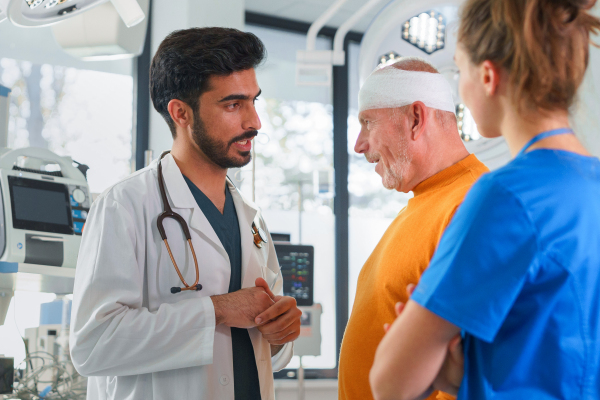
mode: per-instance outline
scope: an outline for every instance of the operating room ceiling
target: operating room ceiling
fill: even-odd
[[[321,15],[325,12],[327,8],[333,4],[335,0],[246,0],[245,7],[247,11],[264,14],[276,17],[298,20],[303,22],[312,23]],[[337,12],[327,24],[329,26],[338,27],[344,22],[365,3],[365,0],[347,0],[338,13]],[[352,29],[353,31],[364,32],[380,10],[390,1],[388,0],[381,0],[381,3],[363,17]]]

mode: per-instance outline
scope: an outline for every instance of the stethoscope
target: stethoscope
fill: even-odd
[[[164,151],[161,155],[158,161],[158,180],[164,211],[157,217],[157,226],[162,239],[165,244],[171,260],[176,271],[184,287],[172,287],[170,291],[173,294],[188,290],[193,290],[198,291],[202,289],[202,285],[199,282],[199,271],[198,262],[192,242],[188,225],[180,215],[172,211],[167,198],[164,186],[164,178],[162,172],[162,168],[161,161],[163,157],[167,155],[171,151]],[[193,256],[195,266],[196,278],[193,285],[188,285],[180,271],[174,258],[168,242],[166,233],[163,224],[164,218],[171,218],[178,222],[183,231]],[[252,222],[251,230],[254,238],[254,243],[257,248],[261,248],[263,243],[267,243],[268,238],[266,234],[261,228],[257,228],[254,222]]]

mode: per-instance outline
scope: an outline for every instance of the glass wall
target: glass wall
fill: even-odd
[[[75,161],[90,166],[87,175],[92,193],[99,193],[131,173],[133,104],[133,80],[132,76],[46,64],[40,64],[3,57],[0,61],[0,83],[12,89],[10,98],[8,147],[12,149],[27,147],[46,148],[62,156],[71,156]]]
[[[4,21],[0,27],[0,84],[11,89],[9,117],[8,147],[13,149],[32,146],[46,148],[62,156],[70,156],[76,161],[89,166],[87,177],[92,193],[99,193],[126,176],[131,172],[132,147],[133,93],[132,60],[85,62],[68,56],[55,42],[50,28],[23,29]],[[0,329],[0,354],[15,358],[15,366],[26,356],[22,336],[27,328],[39,326],[40,304],[54,300],[55,294],[17,291],[11,302],[5,323]]]
[[[313,245],[315,250],[314,301],[322,305],[321,332],[322,337],[321,356],[303,356],[303,366],[307,368],[335,368],[337,364],[335,349],[335,255],[333,201],[333,130],[331,96],[331,87],[300,87],[295,85],[296,51],[306,47],[306,35],[283,32],[249,25],[245,29],[256,34],[266,45],[268,56],[266,63],[257,70],[257,77],[262,93],[256,105],[262,124],[259,136],[255,139],[256,159],[255,202],[260,208],[271,232],[290,234],[292,244]],[[235,179],[241,181],[240,188],[248,197],[252,198],[252,164],[233,174]],[[317,43],[318,49],[330,49],[330,40],[318,39]],[[297,356],[287,368],[296,368],[299,364]]]

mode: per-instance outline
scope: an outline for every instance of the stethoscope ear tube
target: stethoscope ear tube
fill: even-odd
[[[198,291],[202,289],[202,285],[198,283],[199,279],[199,269],[196,254],[192,243],[191,236],[187,223],[180,215],[172,211],[168,202],[164,186],[164,178],[163,178],[161,161],[164,156],[170,152],[166,151],[161,154],[158,163],[158,182],[164,210],[157,218],[157,227],[168,252],[174,267],[184,287],[172,287],[170,291],[172,294],[179,293],[186,290],[193,290]],[[169,245],[163,223],[165,218],[171,218],[176,220],[179,224],[183,231],[191,251],[195,265],[196,279],[193,285],[188,285],[180,271],[174,258]]]

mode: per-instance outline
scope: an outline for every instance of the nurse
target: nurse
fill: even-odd
[[[250,160],[251,141],[261,126],[254,104],[260,92],[254,69],[265,57],[264,45],[254,34],[224,28],[196,28],[170,33],[159,47],[150,67],[150,90],[154,107],[164,118],[174,138],[170,153],[105,191],[93,204],[84,232],[76,272],[70,340],[72,361],[78,372],[89,377],[87,400],[211,399],[238,400],[274,400],[273,372],[286,366],[293,354],[292,342],[299,334],[301,313],[292,297],[282,296],[283,280],[268,230],[256,206],[245,199],[226,177],[228,168],[245,166]],[[180,215],[181,225],[171,218],[156,222],[165,209]]]
[[[591,32],[600,32],[600,20],[589,13],[596,0],[467,0],[463,7],[455,59],[460,71],[460,93],[484,137],[504,136],[515,159],[503,168],[483,176],[473,187],[447,229],[430,264],[407,304],[398,306],[399,315],[380,344],[369,376],[375,399],[418,399],[433,388],[457,394],[459,400],[574,399],[600,399],[600,163],[587,152],[569,125],[569,111],[587,68]]]

